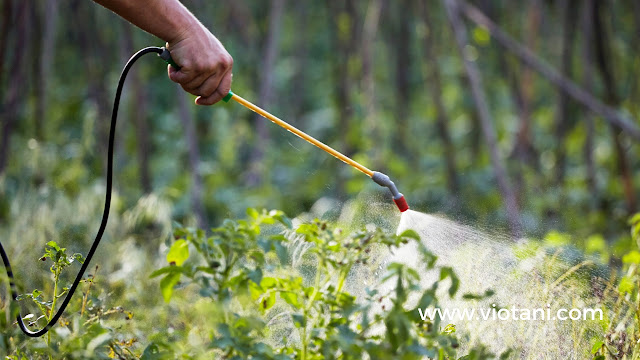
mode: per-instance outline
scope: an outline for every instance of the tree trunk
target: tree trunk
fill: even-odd
[[[595,0],[586,0],[582,9],[582,33],[584,38],[583,43],[583,56],[584,70],[582,75],[583,79],[583,85],[586,91],[594,92],[593,72],[594,73],[593,45],[594,36],[593,32],[594,28],[593,10]],[[586,137],[584,147],[584,154],[586,166],[586,173],[587,185],[590,193],[596,198],[599,194],[596,175],[596,168],[593,151],[594,147],[595,131],[594,119],[592,114],[587,112],[585,115],[586,129]]]
[[[567,95],[564,91],[559,91],[555,124],[556,150],[556,162],[555,185],[561,187],[564,180],[566,163],[565,137],[569,127],[569,99]],[[572,70],[573,44],[575,40],[576,17],[575,13],[577,5],[573,0],[565,0],[561,2],[563,22],[562,47],[561,64],[561,76],[568,78],[572,78]]]
[[[353,57],[358,51],[357,46],[359,42],[357,36],[357,15],[354,0],[328,0],[327,5],[331,24],[330,31],[334,52],[332,58],[332,70],[334,86],[333,94],[337,117],[338,150],[347,156],[352,156],[356,144],[350,137],[355,125],[352,120],[354,111],[353,107],[352,84],[358,80],[350,72],[349,65]],[[346,194],[345,185],[345,180],[338,169],[336,183],[336,191],[338,198]]]
[[[274,70],[279,47],[280,39],[282,16],[284,9],[284,0],[272,0],[269,18],[269,27],[264,49],[264,61],[260,72],[262,76],[259,91],[258,104],[268,110],[273,101],[274,87]],[[257,134],[257,138],[254,144],[253,148],[248,172],[246,182],[248,186],[257,186],[262,183],[265,170],[263,163],[264,151],[270,139],[269,131],[268,127],[270,123],[257,114],[253,114]]]
[[[392,43],[396,45],[394,49],[395,57],[395,82],[396,128],[396,133],[395,146],[401,155],[408,155],[409,151],[410,127],[409,116],[410,93],[409,73],[411,64],[410,61],[411,57],[409,44],[411,40],[410,21],[410,17],[407,11],[411,4],[408,0],[399,0],[389,3],[395,8],[394,25],[394,40]],[[411,159],[416,159],[416,157],[411,157]]]
[[[147,87],[144,85],[139,71],[133,71],[129,76],[134,99],[131,103],[129,112],[131,121],[135,128],[136,144],[136,149],[138,161],[138,173],[141,187],[144,193],[147,194],[152,192],[152,182],[149,161],[149,157],[152,152],[147,117],[149,106]],[[124,47],[126,53],[131,54],[134,52],[132,25],[124,21],[122,22]]]
[[[499,56],[498,63],[504,72],[513,95],[513,101],[518,114],[518,128],[508,159],[513,160],[513,168],[511,172],[518,203],[521,203],[529,188],[539,188],[539,181],[532,184],[527,184],[525,178],[527,165],[539,172],[540,168],[538,152],[533,143],[533,135],[531,129],[531,118],[533,98],[533,74],[531,69],[518,63],[515,59]],[[526,12],[526,21],[523,30],[523,40],[530,49],[536,49],[542,15],[541,6],[541,0],[532,0]],[[509,3],[507,8],[506,15],[511,16],[521,4],[517,3]]]
[[[302,1],[296,1],[294,11],[298,17],[296,24],[298,28],[296,33],[294,54],[295,64],[295,73],[291,81],[290,100],[291,109],[289,113],[293,119],[300,119],[304,111],[308,109],[305,95],[308,91],[307,86],[307,81],[309,50],[308,44],[314,34],[310,34],[306,27],[306,22],[310,15],[309,7],[313,3]]]
[[[43,121],[48,107],[48,92],[49,74],[53,71],[52,66],[55,55],[55,36],[57,28],[58,12],[58,0],[47,0],[45,3],[44,24],[41,39],[41,54],[39,64],[39,83],[36,87],[35,135],[36,139],[40,140],[44,139]]]
[[[356,50],[357,39],[356,38],[356,14],[355,5],[353,0],[331,0],[327,2],[331,24],[332,41],[335,51],[333,58],[333,69],[335,89],[333,93],[336,105],[338,133],[340,136],[339,150],[348,156],[353,152],[352,145],[349,139],[353,114],[352,94],[352,83],[355,80],[349,70],[349,63]]]
[[[447,185],[450,195],[457,196],[459,189],[459,181],[457,175],[455,156],[456,151],[449,132],[448,124],[450,120],[447,114],[442,97],[442,82],[438,65],[436,52],[434,48],[434,38],[435,30],[429,17],[429,10],[424,2],[420,1],[418,5],[420,7],[419,11],[427,29],[427,33],[424,39],[424,57],[426,61],[427,71],[425,82],[427,84],[431,84],[428,95],[432,98],[436,109],[436,126],[442,142],[446,168]]]
[[[96,113],[95,128],[97,149],[94,151],[98,154],[106,154],[108,149],[107,141],[109,134],[110,116],[113,98],[106,88],[107,84],[103,80],[105,76],[105,69],[110,68],[106,61],[111,61],[112,54],[109,49],[105,44],[99,33],[89,34],[84,31],[79,31],[78,35],[79,53],[85,57],[84,66],[87,82],[87,98],[95,105]],[[80,22],[78,28],[91,28],[91,24],[96,22],[94,10],[101,10],[91,8],[91,4],[81,1],[75,9],[74,18]],[[102,174],[106,176],[107,165],[103,161],[102,166]]]
[[[638,44],[638,41],[640,41],[640,2],[636,1],[632,1],[633,11],[635,27],[635,40],[636,40],[635,44]]]
[[[475,62],[470,61],[466,58],[464,48],[468,44],[465,26],[460,17],[458,5],[456,0],[444,0],[446,11],[455,36],[458,47],[464,63],[465,68],[471,87],[471,92],[476,106],[484,137],[487,144],[492,165],[505,208],[507,219],[512,232],[517,237],[522,236],[522,231],[519,212],[515,194],[508,178],[499,153],[495,131],[493,125],[493,120],[490,114],[486,100],[486,96],[482,87],[481,76]]]
[[[176,86],[176,99],[178,103],[179,116],[184,130],[185,141],[187,145],[188,155],[188,164],[191,180],[191,188],[190,190],[191,204],[199,228],[204,229],[208,228],[206,215],[202,200],[203,196],[203,189],[202,180],[199,169],[200,159],[197,136],[195,127],[189,106],[189,100],[182,87]]]
[[[0,123],[2,131],[0,141],[0,175],[4,174],[8,161],[11,135],[18,116],[24,93],[26,89],[25,72],[25,68],[26,64],[23,60],[25,56],[26,44],[30,38],[29,34],[31,26],[31,22],[29,14],[31,2],[27,1],[20,1],[16,7],[16,31],[17,35],[13,51],[8,52],[14,55],[10,64],[11,71],[9,72],[8,85],[1,107],[2,115],[0,118]]]
[[[377,111],[376,106],[377,102],[375,88],[375,81],[374,72],[375,66],[374,48],[383,2],[382,0],[372,0],[368,6],[363,27],[361,47],[362,65],[362,88],[364,95],[364,108],[365,113],[364,118],[366,137],[374,144],[380,144],[382,141],[378,123]],[[382,161],[379,146],[372,146],[372,165],[379,169]]]
[[[521,164],[527,164],[539,170],[538,153],[533,144],[533,137],[531,131],[531,109],[533,98],[533,73],[530,68],[521,66],[516,66],[508,59],[501,56],[500,62],[507,73],[507,76],[514,95],[515,104],[519,114],[519,121],[517,133],[510,157],[518,159]],[[534,0],[530,4],[527,14],[527,18],[525,32],[525,41],[528,48],[535,49],[537,40],[539,36],[539,31],[541,19],[541,5],[540,0]],[[518,189],[523,189],[525,185],[521,175],[522,171],[518,171],[519,183]],[[519,168],[523,170],[524,166]],[[517,74],[521,74],[520,78]]]
[[[13,4],[13,0],[4,0],[4,3],[2,7],[2,24],[0,27],[0,43],[8,46],[8,41],[12,26],[14,8]],[[3,52],[0,56],[0,84],[4,84],[5,67],[5,63],[8,55]],[[4,87],[0,87],[0,97],[4,96]]]
[[[596,60],[598,68],[605,86],[605,93],[606,103],[612,107],[616,107],[620,106],[621,101],[616,89],[616,85],[613,71],[611,65],[611,55],[607,47],[608,41],[608,31],[604,24],[603,13],[604,9],[600,7],[605,5],[599,1],[595,1],[593,6]],[[611,125],[610,127],[616,152],[618,171],[622,181],[627,209],[630,214],[636,211],[636,201],[632,175],[624,146],[622,142],[622,129],[615,125]]]

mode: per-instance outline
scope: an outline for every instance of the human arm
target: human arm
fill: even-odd
[[[166,48],[171,51],[171,55],[176,64],[180,66],[179,71],[169,65],[168,72],[171,80],[180,84],[185,91],[198,96],[195,104],[204,105],[211,105],[222,99],[230,90],[233,59],[220,42],[209,30],[204,27],[192,13],[177,0],[93,0],[111,10],[140,28],[158,37],[166,42]]]

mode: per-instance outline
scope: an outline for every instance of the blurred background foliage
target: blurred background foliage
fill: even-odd
[[[469,20],[463,25],[468,42],[459,52],[443,3],[415,1],[331,1],[327,2],[243,1],[226,4],[194,0],[185,2],[235,56],[233,90],[374,169],[386,172],[396,181],[414,209],[445,213],[462,221],[507,228],[508,219],[490,152],[460,53],[477,66],[495,132],[497,154],[517,203],[517,214],[525,234],[541,235],[551,228],[583,235],[594,233],[620,234],[638,202],[639,162],[637,142],[590,111],[523,64],[496,41],[487,28]],[[203,228],[229,215],[241,215],[248,206],[279,208],[292,215],[308,210],[318,198],[331,197],[342,203],[363,193],[384,191],[348,167],[235,104],[195,107],[192,99],[166,78],[163,63],[149,58],[136,65],[125,89],[116,142],[115,184],[123,202],[121,210],[131,208],[142,195],[154,193],[170,203],[174,220],[194,219]],[[59,192],[74,199],[84,188],[103,184],[108,123],[117,76],[126,60],[137,48],[163,43],[90,1],[60,2],[56,0],[33,2],[3,0],[1,74],[0,221],[12,222],[11,201],[22,191],[33,195]],[[524,4],[484,0],[474,4],[516,40],[598,99],[632,118],[638,118],[640,6],[634,2],[588,1],[530,1]]]

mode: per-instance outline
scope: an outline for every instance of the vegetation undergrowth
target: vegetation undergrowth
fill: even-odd
[[[77,359],[84,358],[153,359],[187,358],[266,359],[424,359],[458,359],[459,340],[453,326],[446,326],[438,320],[422,321],[416,307],[438,306],[437,288],[446,282],[449,296],[454,296],[458,288],[458,280],[452,268],[437,266],[436,257],[420,246],[424,267],[418,270],[399,263],[387,264],[385,275],[377,278],[377,285],[389,280],[395,284],[391,292],[383,293],[373,283],[360,298],[346,291],[348,278],[358,271],[370,271],[370,260],[378,247],[393,248],[419,239],[415,232],[409,231],[396,235],[373,229],[346,233],[332,224],[318,220],[296,226],[281,212],[249,209],[247,220],[227,220],[208,234],[203,230],[176,225],[166,257],[166,265],[151,273],[150,278],[158,278],[164,301],[181,309],[166,327],[155,328],[153,333],[140,340],[111,315],[122,314],[129,320],[134,314],[118,306],[108,307],[108,297],[91,296],[98,267],[88,277],[63,318],[44,339],[27,339],[4,315],[2,342],[8,359],[55,358]],[[54,312],[56,299],[66,295],[67,287],[60,284],[60,274],[76,261],[83,262],[81,254],[68,255],[66,249],[50,241],[40,261],[54,261],[50,268],[54,291],[49,297],[38,289],[21,295],[19,299],[34,302],[41,314],[28,314],[23,317],[33,328],[43,326]],[[424,272],[437,272],[440,278],[428,289],[420,288],[419,281]],[[480,346],[471,349],[464,359],[485,359],[494,357]],[[383,298],[391,299],[391,308],[374,310]],[[408,298],[419,295],[418,304],[408,306]],[[198,337],[206,339],[193,347]]]
[[[497,356],[481,343],[468,341],[467,335],[456,331],[456,326],[436,320],[422,320],[417,308],[440,307],[443,295],[453,298],[459,292],[460,282],[453,268],[439,265],[436,257],[425,248],[417,233],[411,230],[395,236],[373,226],[350,232],[343,231],[333,223],[317,220],[305,223],[290,220],[283,212],[248,209],[246,220],[225,220],[222,225],[209,231],[175,224],[171,238],[166,241],[166,259],[141,276],[150,277],[165,308],[166,316],[114,304],[134,304],[107,283],[97,283],[98,266],[93,267],[59,323],[43,339],[30,339],[21,334],[14,320],[16,308],[2,307],[0,343],[6,359],[212,359],[496,359],[517,358],[518,354],[508,351]],[[601,324],[603,337],[594,336],[586,325],[572,325],[571,336],[590,338],[592,359],[638,360],[639,356],[640,286],[640,251],[629,248],[621,257],[621,272],[612,268],[610,278],[596,282],[584,273],[595,270],[593,261],[580,258],[575,264],[557,255],[564,251],[560,234],[550,234],[543,243],[519,251],[531,255],[540,250],[546,254],[539,265],[549,271],[546,292],[550,295],[584,290],[583,283],[590,283],[591,299],[607,311]],[[33,329],[43,327],[55,310],[57,300],[65,296],[68,288],[61,274],[78,270],[74,265],[85,259],[50,240],[45,247],[45,253],[33,260],[50,263],[51,288],[24,292],[19,299],[35,306],[36,311],[22,316]],[[384,263],[378,255],[415,241],[422,260],[416,269],[402,263]],[[640,242],[640,215],[631,219],[631,238]],[[592,244],[584,256],[601,257],[603,250]],[[432,274],[436,280],[426,287],[421,280]],[[462,297],[477,300],[488,294]],[[132,321],[134,312],[141,315]]]
[[[439,321],[425,322],[419,318],[417,307],[438,306],[436,291],[442,280],[450,279],[449,295],[456,295],[458,281],[453,269],[436,267],[436,258],[421,246],[424,268],[414,269],[398,263],[388,264],[385,275],[378,279],[379,283],[389,280],[396,282],[393,291],[388,294],[381,293],[373,287],[366,290],[365,298],[359,299],[345,290],[345,281],[359,265],[365,265],[376,247],[395,247],[420,238],[414,231],[408,231],[398,235],[387,234],[378,229],[370,231],[364,230],[348,234],[328,223],[320,221],[300,225],[294,230],[291,222],[281,211],[259,212],[250,208],[248,220],[228,221],[208,235],[197,229],[177,228],[174,232],[175,239],[167,255],[168,265],[154,272],[151,277],[162,276],[161,285],[165,300],[169,301],[176,285],[191,286],[216,309],[211,331],[212,341],[206,345],[216,357],[235,359],[363,359],[420,359],[424,358],[457,359],[459,342],[453,329],[445,327]],[[438,271],[441,278],[428,289],[419,287],[420,273]],[[377,313],[372,309],[387,296],[392,297],[392,308]],[[492,357],[481,348],[475,348],[469,355],[469,360]],[[412,307],[407,306],[408,298],[415,293],[420,293],[420,302]]]
[[[626,252],[622,257],[622,269],[621,276],[612,276],[614,280],[607,282],[605,287],[597,294],[605,301],[610,301],[613,310],[607,320],[606,337],[599,339],[593,344],[592,351],[595,360],[616,359],[635,360],[640,359],[640,251],[640,213],[633,215],[629,222],[631,229],[631,238],[637,247]]]

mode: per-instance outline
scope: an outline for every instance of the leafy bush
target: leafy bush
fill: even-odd
[[[456,295],[458,281],[453,269],[436,267],[436,258],[421,246],[424,268],[414,269],[398,263],[388,264],[386,275],[378,279],[377,285],[387,281],[394,281],[393,291],[388,294],[382,293],[373,286],[360,299],[345,290],[347,279],[359,272],[371,271],[369,262],[378,247],[392,248],[420,238],[414,231],[408,231],[398,235],[385,234],[378,229],[370,231],[364,230],[348,234],[326,222],[316,221],[293,228],[290,220],[280,211],[260,212],[250,209],[248,220],[228,221],[208,235],[198,229],[176,228],[175,239],[167,255],[168,265],[154,272],[151,277],[163,276],[160,282],[165,300],[169,301],[176,287],[194,286],[200,296],[210,299],[219,316],[212,325],[211,341],[207,346],[216,357],[235,359],[363,359],[421,359],[425,358],[456,359],[459,344],[453,326],[443,327],[439,321],[425,322],[419,317],[417,307],[438,306],[436,291],[442,280],[450,279],[449,295]],[[419,287],[420,272],[439,271],[440,279],[427,289]],[[492,357],[481,348],[471,349],[465,360]],[[391,299],[391,307],[377,312],[375,307],[387,296]],[[420,295],[418,303],[410,307],[408,299],[415,294]]]
[[[618,276],[617,285],[614,281],[607,283],[605,289],[600,294],[605,301],[610,301],[613,310],[609,320],[605,338],[597,341],[593,344],[592,351],[595,360],[613,359],[618,360],[640,359],[640,251],[640,212],[631,218],[629,222],[631,229],[631,240],[636,243],[622,257],[622,275]]]
[[[9,331],[3,332],[2,340],[3,350],[12,353],[5,358],[16,360],[40,358],[59,359],[113,358],[117,356],[122,359],[137,358],[133,356],[127,358],[124,354],[132,354],[129,349],[135,341],[123,340],[125,335],[103,324],[102,320],[116,314],[123,314],[126,320],[132,319],[132,313],[120,307],[106,308],[102,300],[91,294],[98,266],[95,266],[95,272],[82,281],[85,286],[81,297],[77,292],[64,316],[60,318],[55,327],[44,336],[44,340],[25,338],[21,344],[17,341],[24,337],[14,322]],[[46,243],[45,252],[38,260],[51,263],[50,270],[53,276],[53,293],[48,299],[43,291],[36,289],[18,296],[19,301],[30,300],[40,312],[40,314],[29,313],[22,318],[29,328],[39,329],[45,326],[55,313],[57,300],[65,296],[70,286],[61,286],[61,274],[75,262],[84,263],[84,257],[78,253],[69,255],[66,248],[61,248],[54,240]],[[11,314],[16,314],[17,308],[13,307]],[[7,329],[9,324],[4,323],[2,328]],[[9,317],[14,320],[15,315]],[[6,319],[5,315],[0,317]]]
[[[407,231],[399,235],[389,234],[375,228],[346,233],[332,224],[316,220],[295,226],[281,211],[257,211],[249,208],[247,220],[227,221],[207,234],[204,230],[175,226],[166,257],[166,265],[153,272],[150,278],[158,278],[162,296],[167,304],[168,327],[159,328],[150,323],[143,329],[123,325],[123,319],[129,325],[134,314],[120,306],[108,306],[110,296],[96,296],[94,285],[97,269],[87,278],[64,316],[44,340],[24,338],[11,323],[3,323],[2,345],[9,359],[37,358],[202,359],[218,358],[235,359],[461,359],[486,359],[495,357],[482,346],[470,348],[466,354],[459,354],[459,339],[453,325],[421,320],[417,308],[438,307],[437,289],[446,285],[447,293],[453,297],[458,289],[459,281],[452,268],[437,266],[437,258],[420,245],[423,267],[415,269],[400,263],[384,264],[381,250],[394,248],[420,239],[414,231]],[[60,285],[60,274],[76,260],[83,260],[79,254],[70,255],[56,243],[49,242],[42,260],[51,261],[55,295],[47,297],[45,291],[35,290],[21,296],[21,300],[31,300],[43,314],[24,317],[40,328],[52,314],[56,299],[64,295],[67,287]],[[420,286],[420,277],[434,271],[440,279],[427,288]],[[374,279],[368,287],[361,283],[361,279]]]

